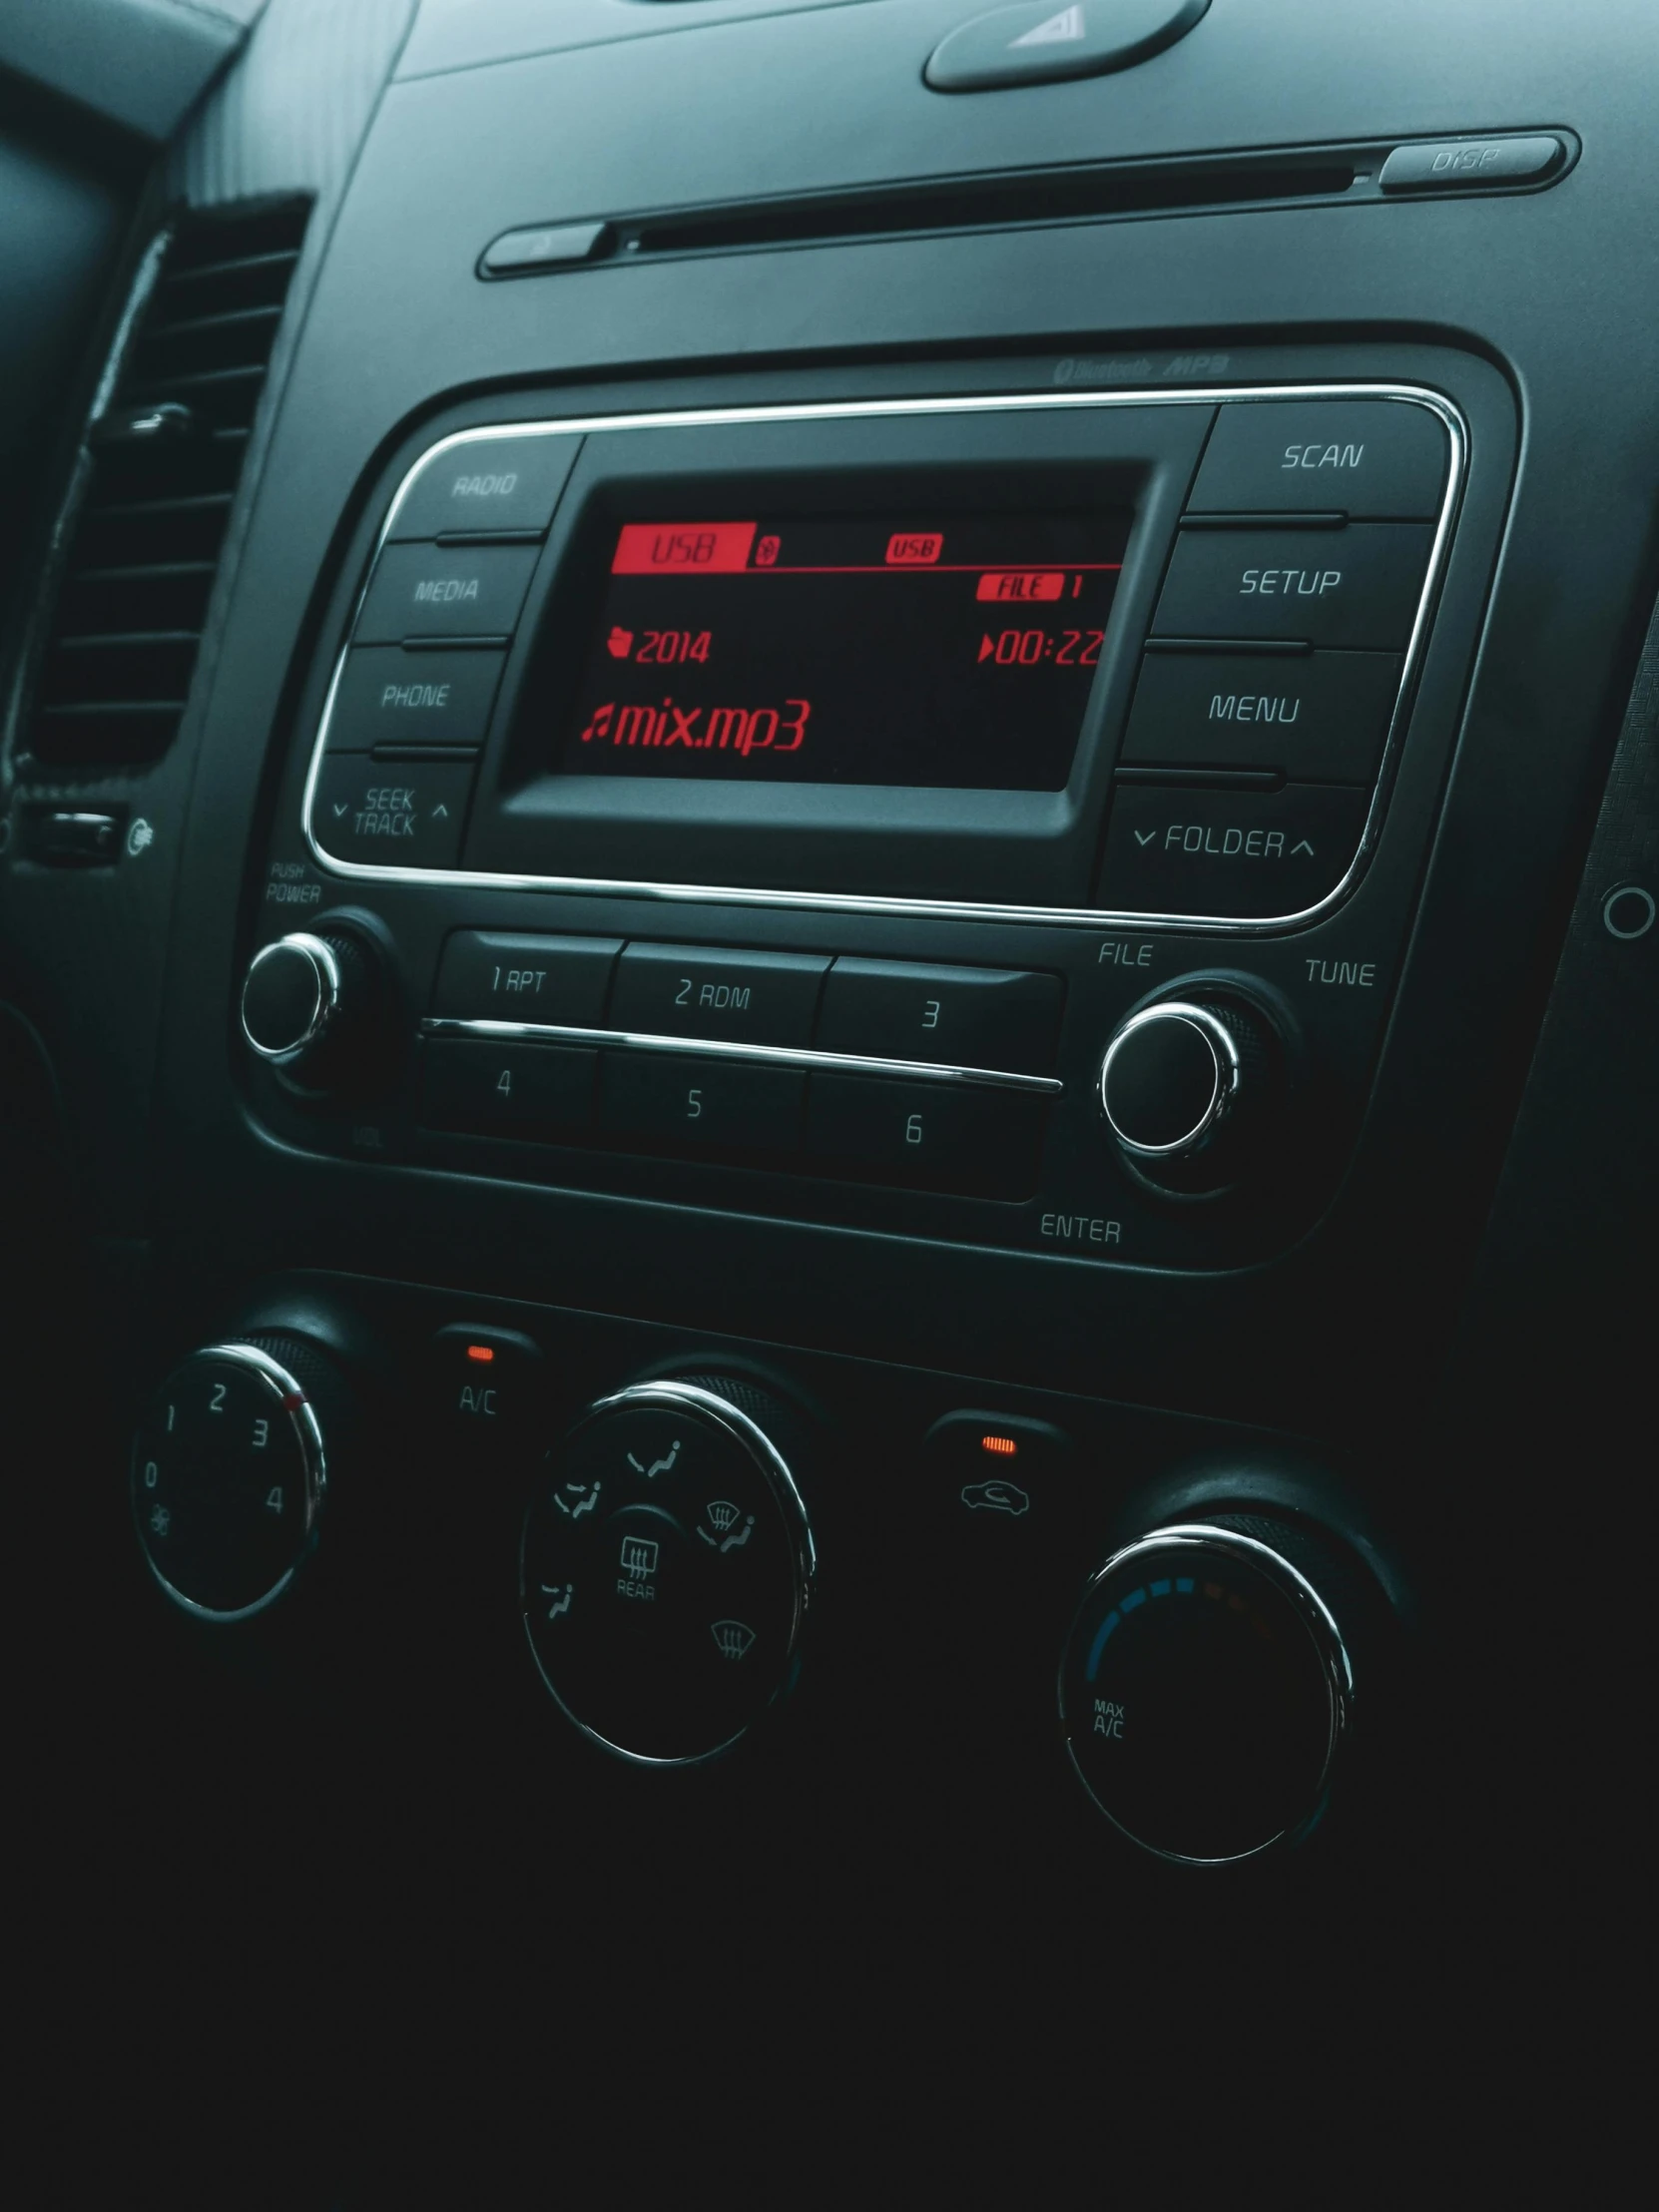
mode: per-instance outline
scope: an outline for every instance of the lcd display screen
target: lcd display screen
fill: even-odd
[[[557,742],[557,766],[567,774],[834,785],[1057,791],[1067,783],[1108,622],[1131,517],[1101,512],[624,523],[608,541],[609,575],[574,704]]]

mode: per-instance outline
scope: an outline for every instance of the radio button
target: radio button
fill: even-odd
[[[1340,882],[1356,854],[1371,795],[1363,789],[1294,784],[1272,793],[1120,785],[1115,792],[1098,896],[1102,905],[1116,910],[1242,918],[1296,914],[1319,902]]]
[[[471,438],[435,450],[427,457],[392,516],[388,535],[395,540],[426,539],[449,534],[545,533],[582,441],[578,437],[553,435],[512,435]]]
[[[635,943],[625,947],[617,969],[609,1025],[616,1029],[654,1035],[680,1035],[768,1045],[805,1046],[810,1042],[822,979],[830,963],[827,957]]]
[[[539,550],[533,546],[453,546],[403,544],[388,546],[380,555],[353,633],[356,643],[392,644],[409,639],[510,636],[515,628]]]
[[[1448,441],[1442,422],[1423,405],[1382,399],[1229,402],[1221,408],[1188,507],[1198,513],[1344,512],[1354,517],[1423,519],[1436,515],[1446,472]]]
[[[805,1077],[790,1068],[696,1056],[622,1051],[606,1053],[603,1066],[601,1124],[607,1134],[628,1141],[773,1154],[799,1152]]]
[[[1058,977],[1041,973],[972,968],[916,966],[843,957],[834,962],[826,985],[816,1042],[823,1051],[1041,1074],[1052,1068],[1058,1043],[1063,987]]]
[[[334,697],[327,730],[327,752],[366,752],[379,746],[476,748],[484,742],[504,657],[500,651],[404,652],[397,648],[356,648],[347,654]]]
[[[588,1028],[600,1027],[621,939],[526,935],[460,930],[451,933],[444,947],[434,994],[433,1013],[449,1018],[509,1020]]]
[[[473,762],[389,765],[361,755],[330,755],[323,762],[314,797],[310,827],[318,845],[331,858],[366,864],[427,868],[452,866],[458,854],[474,774]]]
[[[1331,530],[1183,529],[1178,537],[1152,628],[1154,636],[1190,639],[1272,639],[1351,649],[1391,649],[1403,646],[1410,634],[1424,575],[1432,532],[1424,525],[1362,524]]]
[[[491,1044],[437,1038],[425,1043],[420,1120],[427,1127],[529,1140],[579,1134],[591,1125],[597,1051],[591,1049],[525,1044]]]
[[[808,1149],[850,1175],[864,1170],[870,1177],[1007,1200],[1025,1199],[1034,1192],[1046,1101],[1033,1095],[936,1082],[914,1082],[815,1073],[811,1080],[808,1110]]]
[[[1368,784],[1376,773],[1398,688],[1400,661],[1394,654],[1323,652],[1294,656],[1154,652],[1143,661],[1122,753],[1125,765],[1276,769],[1291,778]]]

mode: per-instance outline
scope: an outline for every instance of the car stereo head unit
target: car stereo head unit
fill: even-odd
[[[756,902],[1277,926],[1324,911],[1355,879],[1379,825],[1460,483],[1465,441],[1457,411],[1429,391],[1371,385],[1183,394],[1058,393],[604,417],[466,430],[433,445],[396,487],[327,698],[305,794],[305,831],[316,859],[343,877],[443,875],[502,886],[659,892]]]

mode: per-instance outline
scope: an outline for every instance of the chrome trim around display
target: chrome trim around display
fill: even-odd
[[[593,1744],[630,1764],[659,1770],[701,1766],[731,1750],[790,1689],[801,1636],[816,1584],[817,1555],[810,1521],[792,1469],[760,1424],[727,1398],[698,1384],[667,1379],[632,1385],[592,1403],[565,1439],[566,1447],[597,1420],[617,1411],[647,1407],[689,1410],[723,1430],[753,1458],[778,1503],[788,1533],[793,1584],[791,1623],[780,1681],[759,1715],[712,1749],[681,1757],[659,1757],[638,1753],[605,1737],[573,1712],[550,1680],[529,1631],[525,1555],[534,1500],[526,1514],[520,1542],[520,1592],[527,1639],[538,1674],[562,1714]]]
[[[274,1394],[280,1412],[290,1421],[299,1448],[304,1481],[304,1519],[301,1548],[291,1564],[266,1594],[244,1607],[227,1610],[213,1609],[185,1595],[161,1573],[140,1528],[140,1541],[149,1569],[166,1596],[193,1617],[220,1625],[251,1619],[269,1608],[286,1591],[312,1543],[327,1480],[324,1441],[314,1410],[300,1383],[274,1358],[257,1347],[240,1343],[227,1343],[204,1348],[180,1363],[181,1368],[211,1359],[247,1369]],[[137,1441],[132,1475],[136,1477]],[[176,1368],[161,1385],[165,1389]],[[137,1490],[133,1500],[137,1519]]]
[[[1426,387],[1382,381],[1313,382],[1231,386],[944,396],[930,399],[822,402],[606,415],[489,425],[453,433],[430,446],[404,474],[381,529],[352,617],[353,629],[379,555],[414,480],[441,452],[503,437],[601,435],[622,431],[1137,406],[1215,405],[1235,401],[1371,398],[1420,405],[1439,418],[1449,438],[1445,485],[1386,738],[1356,854],[1338,884],[1314,905],[1285,915],[1246,918],[1188,913],[1064,907],[562,875],[385,866],[340,859],[326,851],[313,826],[312,811],[330,723],[351,640],[348,633],[334,666],[311,754],[301,802],[301,830],[317,866],[348,882],[444,883],[455,887],[625,896],[718,905],[1089,927],[1154,927],[1256,936],[1310,925],[1340,905],[1359,875],[1380,834],[1466,469],[1468,438],[1464,417],[1451,401]],[[1288,513],[1262,525],[1296,527],[1299,517]]]
[[[1171,999],[1155,1003],[1126,1020],[1111,1040],[1102,1061],[1097,1087],[1101,1110],[1117,1144],[1136,1158],[1165,1159],[1196,1149],[1231,1111],[1240,1087],[1241,1063],[1237,1046],[1225,1023],[1211,1010],[1186,1000]],[[1192,1129],[1170,1144],[1149,1145],[1129,1137],[1114,1118],[1107,1095],[1108,1078],[1117,1053],[1131,1037],[1152,1023],[1165,1018],[1178,1019],[1199,1032],[1210,1046],[1214,1063],[1214,1081],[1210,1101]]]
[[[1167,1524],[1121,1547],[1090,1577],[1061,1654],[1057,1704],[1073,1769],[1091,1801],[1117,1831],[1138,1848],[1170,1864],[1199,1868],[1236,1865],[1298,1842],[1310,1832],[1325,1808],[1336,1758],[1352,1731],[1355,1682],[1351,1656],[1335,1617],[1311,1581],[1273,1546],[1236,1530],[1202,1522]],[[1216,1859],[1197,1858],[1148,1843],[1119,1821],[1095,1794],[1071,1746],[1071,1719],[1066,1709],[1065,1678],[1075,1633],[1096,1591],[1105,1580],[1149,1552],[1200,1548],[1235,1554],[1279,1584],[1307,1627],[1325,1683],[1331,1710],[1325,1758],[1309,1810],[1299,1821],[1247,1851]]]
[[[814,1049],[773,1046],[562,1025],[429,1016],[421,1020],[422,1033],[440,1036],[464,1036],[547,1042],[725,1058],[841,1073],[898,1077],[1055,1096],[1064,1093],[1063,1080],[974,1067],[825,1052]]]

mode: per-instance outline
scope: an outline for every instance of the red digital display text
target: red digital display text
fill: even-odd
[[[738,523],[629,524],[622,527],[612,565],[613,575],[667,575],[690,572],[709,574],[741,572],[747,568],[759,525],[754,522]]]
[[[986,573],[979,578],[975,597],[980,601],[1027,603],[1059,601],[1065,594],[1068,580],[1065,572],[1002,571]]]
[[[892,566],[929,566],[937,563],[941,558],[944,542],[942,534],[934,532],[897,532],[889,537],[885,555],[886,564]]]
[[[582,746],[730,751],[742,758],[765,750],[787,755],[799,751],[804,744],[813,707],[808,699],[790,699],[780,708],[765,705],[752,708],[737,706],[681,707],[670,697],[659,705],[601,703],[578,735]]]

